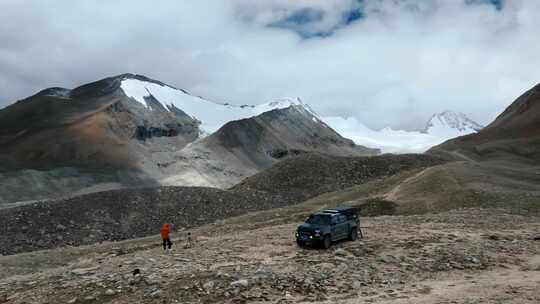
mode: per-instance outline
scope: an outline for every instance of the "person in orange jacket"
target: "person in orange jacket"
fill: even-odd
[[[171,250],[172,244],[171,240],[170,239],[170,224],[166,224],[168,223],[164,224],[163,225],[160,232],[163,243],[163,249],[166,250]]]

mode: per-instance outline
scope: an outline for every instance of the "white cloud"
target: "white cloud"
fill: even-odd
[[[485,125],[522,92],[538,82],[540,61],[540,19],[536,16],[540,8],[540,1],[508,0],[502,10],[496,10],[493,5],[466,5],[464,0],[368,0],[364,1],[365,18],[337,30],[329,37],[304,40],[292,30],[264,26],[291,14],[298,9],[309,8],[324,12],[322,19],[311,24],[313,31],[334,29],[345,12],[358,6],[353,0],[301,0],[161,1],[153,3],[142,1],[30,1],[5,0],[0,3],[0,95],[0,100],[6,104],[48,86],[71,87],[107,76],[128,72],[144,74],[210,98],[241,103],[261,103],[269,99],[286,96],[298,96],[310,104],[323,116],[353,117],[371,127],[420,127],[431,114],[447,109],[464,112]]]

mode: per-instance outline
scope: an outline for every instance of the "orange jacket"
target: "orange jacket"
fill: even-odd
[[[161,237],[162,239],[166,239],[169,238],[170,229],[170,225],[168,224],[164,224],[161,229],[160,234],[161,232]]]

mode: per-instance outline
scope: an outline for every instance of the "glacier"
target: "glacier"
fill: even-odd
[[[379,130],[372,130],[353,117],[346,118],[334,116],[322,118],[327,124],[343,136],[352,140],[357,144],[380,149],[382,153],[422,153],[434,146],[440,144],[449,139],[474,133],[480,130],[482,126],[476,123],[461,113],[457,113],[450,111],[446,111],[441,113],[433,115],[427,123],[425,128],[421,131],[413,131],[395,130],[389,127]]]

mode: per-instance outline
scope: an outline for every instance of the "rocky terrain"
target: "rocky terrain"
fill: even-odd
[[[436,158],[425,155],[388,155],[373,157],[332,157],[316,154],[304,154],[284,161],[264,173],[249,179],[227,191],[214,188],[185,187],[135,188],[105,191],[73,197],[68,199],[37,202],[9,208],[0,209],[0,254],[10,254],[69,245],[91,244],[108,240],[120,240],[151,235],[164,220],[178,227],[193,227],[252,211],[268,209],[297,204],[326,192],[339,191],[354,185],[385,178],[401,172],[405,173],[415,169],[422,169],[441,162]]]
[[[191,247],[186,247],[186,231],[174,231],[174,252],[165,254],[160,247],[159,236],[117,243],[105,243],[90,247],[66,248],[1,257],[0,301],[6,303],[308,303],[539,303],[540,297],[537,287],[540,283],[540,217],[508,214],[504,209],[465,209],[442,213],[413,216],[386,216],[361,219],[367,237],[359,241],[337,243],[329,250],[301,249],[294,244],[293,231],[308,213],[325,205],[309,202],[298,206],[249,214],[192,230],[193,240]]]
[[[428,155],[410,154],[394,155],[390,154],[372,157],[332,157],[319,154],[306,154],[283,161],[268,169],[246,179],[230,189],[237,192],[249,193],[254,191],[266,193],[290,201],[303,201],[319,194],[341,190],[378,178],[384,178],[406,170],[430,167],[444,162],[439,158]]]
[[[164,187],[158,188],[127,189],[107,191],[84,195],[65,200],[42,202],[1,210],[0,214],[1,230],[0,242],[1,254],[11,254],[28,251],[69,245],[74,246],[85,244],[92,244],[106,240],[120,240],[139,237],[153,234],[163,221],[172,223],[179,227],[191,227],[209,223],[213,221],[256,210],[278,207],[282,203],[263,196],[237,194],[213,188],[183,187]]]

